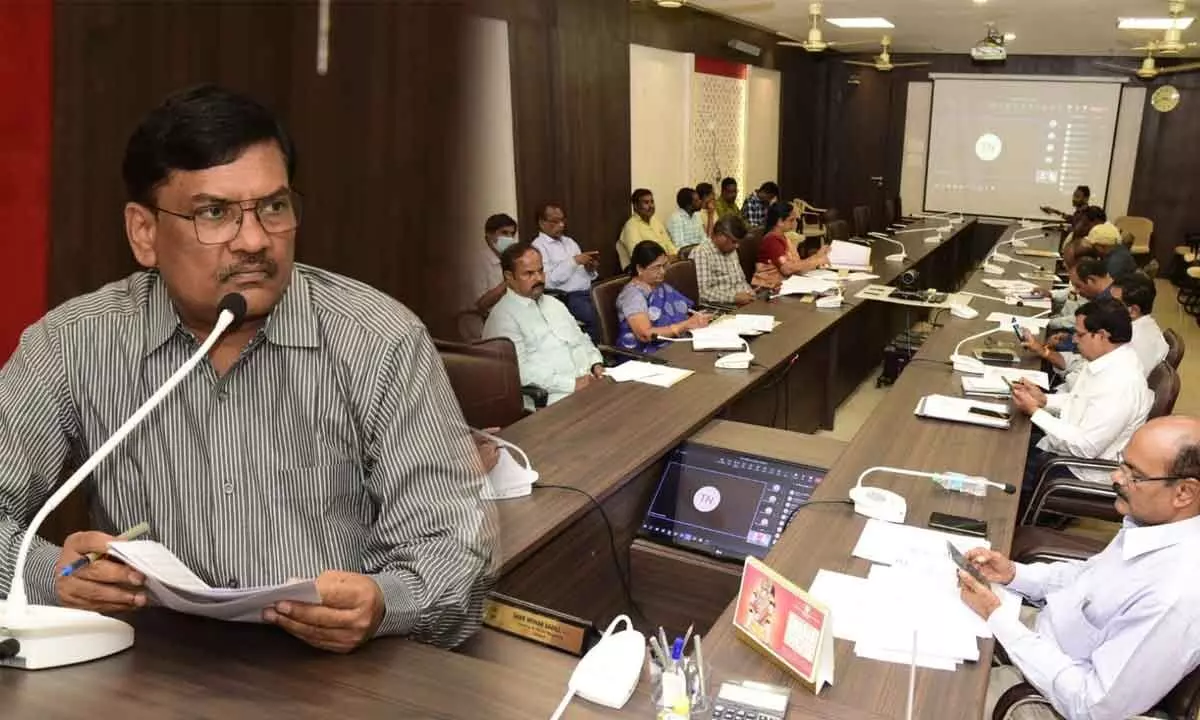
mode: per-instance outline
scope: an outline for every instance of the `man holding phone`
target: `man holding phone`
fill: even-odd
[[[591,283],[598,277],[599,255],[598,251],[583,252],[575,240],[565,234],[566,222],[564,209],[556,203],[546,203],[538,211],[539,234],[531,244],[541,253],[545,268],[545,285],[547,290],[563,293],[568,310],[582,325],[594,342],[600,342],[599,329],[590,295]]]
[[[984,717],[991,717],[996,700],[1004,691],[1022,681],[1030,682],[1067,720],[1122,720],[1148,711],[1200,664],[1200,584],[1194,580],[1195,557],[1200,553],[1200,419],[1172,415],[1150,421],[1134,434],[1112,479],[1116,509],[1126,517],[1120,531],[1104,551],[1084,562],[1020,564],[984,547],[970,550],[964,556],[987,582],[958,571],[961,600],[985,620],[1013,665],[992,668]],[[1000,583],[1042,608],[1033,619],[1023,612],[1021,622],[995,612],[1001,602],[988,583]],[[1054,716],[1040,709],[1023,706],[1008,715],[1011,720]]]

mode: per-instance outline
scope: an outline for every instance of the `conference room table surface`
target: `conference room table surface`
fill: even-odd
[[[865,283],[848,284],[846,306],[825,310],[796,296],[754,302],[738,311],[747,313],[772,314],[780,324],[774,331],[750,342],[756,363],[746,370],[716,369],[713,353],[697,352],[682,343],[663,348],[658,354],[673,366],[693,370],[695,374],[667,389],[636,382],[596,383],[504,429],[500,436],[524,449],[543,484],[572,486],[602,500],[665,454],[670,449],[795,356],[797,352],[863,309],[865,302],[852,297]],[[576,493],[536,488],[531,496],[500,503],[502,567],[507,572],[589,511],[589,500]],[[884,260],[897,249],[893,243],[876,242],[871,255],[877,282],[886,285],[939,249],[950,252],[973,237],[977,221],[969,217],[939,244],[924,243],[921,232],[900,236],[908,256],[902,263]],[[909,227],[941,227],[942,221],[920,220]]]
[[[945,325],[934,331],[832,467],[811,500],[845,499],[863,471],[878,465],[924,471],[954,471],[1020,486],[1031,427],[1029,419],[1017,411],[1008,430],[951,423],[918,417],[913,413],[921,397],[934,393],[961,397],[961,379],[947,361],[960,341],[997,325],[985,319],[993,311],[1032,316],[1040,311],[976,297],[971,304],[980,315],[967,321],[942,312],[937,319]],[[829,505],[799,513],[766,558],[766,563],[802,588],[807,588],[821,569],[865,577],[871,564],[850,555],[867,520],[848,506]],[[831,701],[892,717],[905,717],[909,666],[857,658],[851,642],[836,640],[835,684],[817,697],[798,687],[792,698],[803,710],[788,717],[808,717],[808,711]],[[869,474],[864,484],[890,489],[907,499],[907,525],[925,526],[932,511],[983,519],[988,523],[988,539],[995,550],[1007,552],[1011,544],[1019,495],[990,488],[984,497],[946,491],[930,480],[885,473]],[[979,719],[987,685],[993,640],[982,641],[980,661],[961,664],[956,672],[918,669],[913,718]],[[737,638],[732,629],[732,604],[716,623],[705,643],[709,658],[737,676],[796,686],[796,682]],[[1013,280],[1033,268],[1015,263],[1003,265],[1004,275],[989,275],[979,269],[961,290],[994,297],[1001,294],[982,282],[988,278]],[[1001,326],[998,332],[963,345],[963,354],[997,340],[1011,345],[1017,342],[1010,328]],[[1029,243],[1045,250],[1055,247],[1049,238]],[[1016,226],[1010,226],[1000,240],[1010,239]],[[1053,260],[1045,259],[1039,263],[1052,270]],[[1025,358],[1024,367],[1035,367],[1033,359]]]

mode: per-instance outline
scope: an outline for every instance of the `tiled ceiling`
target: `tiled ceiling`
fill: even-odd
[[[1107,55],[1138,55],[1131,48],[1162,36],[1162,32],[1117,30],[1117,17],[1166,17],[1168,0],[991,0],[977,5],[971,0],[824,0],[824,17],[885,17],[896,26],[891,32],[895,52],[965,52],[985,36],[987,23],[994,22],[999,31],[1015,33],[1016,39],[1007,44],[1010,54]],[[807,0],[688,0],[689,4],[714,11],[798,39],[804,39],[809,27]],[[856,40],[880,38],[885,30],[840,29],[823,22],[822,29],[826,40]],[[1184,33],[1184,41],[1200,40],[1200,20]],[[1189,3],[1186,15],[1200,14],[1200,0]],[[866,45],[846,49],[850,51],[869,51]],[[1187,55],[1200,55],[1192,49]]]

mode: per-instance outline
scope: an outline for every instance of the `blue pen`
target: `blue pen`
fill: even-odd
[[[676,637],[673,643],[671,651],[671,658],[676,669],[678,668],[682,657],[683,643],[683,638],[680,637]]]

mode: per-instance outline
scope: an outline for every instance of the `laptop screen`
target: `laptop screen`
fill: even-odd
[[[807,501],[824,476],[823,470],[744,453],[686,442],[676,448],[668,458],[639,534],[652,540],[740,562],[748,555],[763,558],[781,535],[796,508]]]

